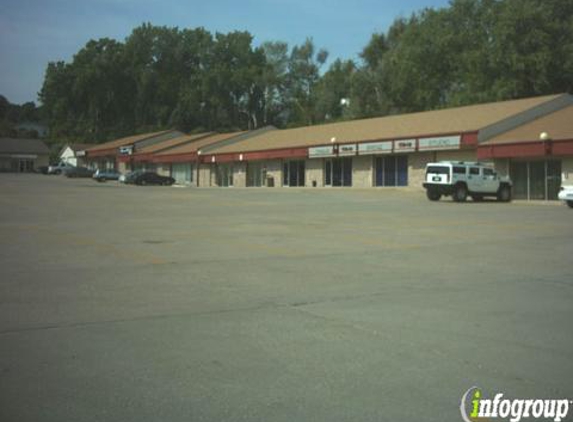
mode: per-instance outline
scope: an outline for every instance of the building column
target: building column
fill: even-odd
[[[352,187],[362,188],[373,187],[373,160],[372,156],[368,155],[366,156],[356,156],[352,157]]]

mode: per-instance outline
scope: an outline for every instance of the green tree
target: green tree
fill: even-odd
[[[357,67],[353,61],[344,61],[337,59],[332,64],[329,69],[320,79],[317,84],[316,91],[316,104],[317,120],[323,121],[336,120],[340,120],[348,116],[348,108],[350,104],[351,86],[353,77]]]
[[[319,119],[316,112],[316,96],[315,89],[320,77],[319,71],[326,61],[328,57],[328,52],[324,49],[320,49],[317,53],[312,39],[308,38],[301,46],[294,46],[291,52],[288,64],[287,89],[286,94],[289,107],[289,125],[297,125],[312,124]]]
[[[289,55],[288,57],[288,43],[278,42],[264,42],[261,47],[265,57],[265,63],[262,76],[263,100],[263,121],[264,125],[271,125],[282,126],[285,122],[285,118],[284,114],[287,109],[288,105],[285,100],[287,84]]]

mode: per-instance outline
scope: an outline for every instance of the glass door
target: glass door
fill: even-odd
[[[557,200],[559,191],[561,186],[561,174],[562,170],[561,161],[555,160],[547,161],[547,200]]]
[[[325,186],[352,186],[352,158],[348,157],[338,158],[327,159],[325,162]]]
[[[247,165],[247,187],[260,187],[265,185],[266,174],[266,170],[263,165],[263,163],[257,162],[248,162]]]
[[[515,199],[528,199],[528,163],[524,162],[517,162],[511,163],[510,176],[513,183],[512,193]]]
[[[375,186],[384,186],[388,187],[401,186],[408,186],[408,157],[404,155],[400,155],[398,156],[394,156],[376,157],[375,162]]]
[[[292,161],[287,161],[283,163],[283,186],[291,186],[289,187],[304,186],[305,184],[305,162],[302,160],[296,160]]]
[[[232,165],[226,164],[218,165],[217,166],[216,181],[218,186],[223,187],[228,187],[233,186],[233,169]]]

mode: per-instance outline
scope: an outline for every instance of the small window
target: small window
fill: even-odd
[[[471,167],[470,170],[470,174],[473,175],[479,175],[480,173],[480,168],[476,167]]]
[[[461,174],[465,175],[466,171],[466,168],[462,166],[454,166],[453,169],[453,173],[456,174]]]
[[[429,174],[443,174],[448,175],[449,173],[449,167],[445,166],[429,166],[427,169],[426,173]]]
[[[483,171],[483,175],[486,176],[493,176],[495,173],[493,169],[488,168],[484,168]]]

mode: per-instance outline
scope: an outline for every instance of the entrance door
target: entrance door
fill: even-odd
[[[400,156],[396,156],[397,180],[397,186],[408,186],[408,158],[405,154]]]
[[[262,162],[248,162],[247,165],[247,187],[260,187],[265,185],[266,175],[266,170]]]
[[[177,184],[182,185],[189,185],[192,181],[193,169],[193,165],[189,163],[177,163],[172,165],[171,171],[171,175],[175,180]]]
[[[408,158],[404,155],[394,156],[376,157],[375,162],[375,186],[381,186],[391,187],[396,186],[407,186],[408,182]]]
[[[287,161],[283,163],[283,185],[292,187],[305,185],[305,162],[302,160],[295,160],[291,161]]]
[[[529,162],[529,199],[534,200],[544,200],[546,192],[545,191],[545,186],[546,182],[545,177],[545,162],[541,161],[535,162]]]
[[[528,199],[528,163],[524,162],[516,162],[511,164],[510,177],[513,183],[512,192],[514,199]]]
[[[325,186],[352,186],[352,157],[343,157],[339,158],[326,159],[325,163]]]
[[[513,197],[517,199],[544,200],[555,200],[561,185],[561,160],[552,160],[540,161],[512,162],[510,166],[510,174],[513,184]]]
[[[18,171],[22,173],[27,172],[33,172],[34,168],[34,161],[29,159],[20,159],[18,163]]]
[[[557,200],[559,191],[561,186],[561,176],[562,170],[561,161],[557,160],[553,160],[551,161],[547,161],[547,199],[552,200]]]
[[[218,186],[222,187],[226,187],[233,186],[233,169],[232,165],[226,164],[218,165],[217,166],[216,181]]]

